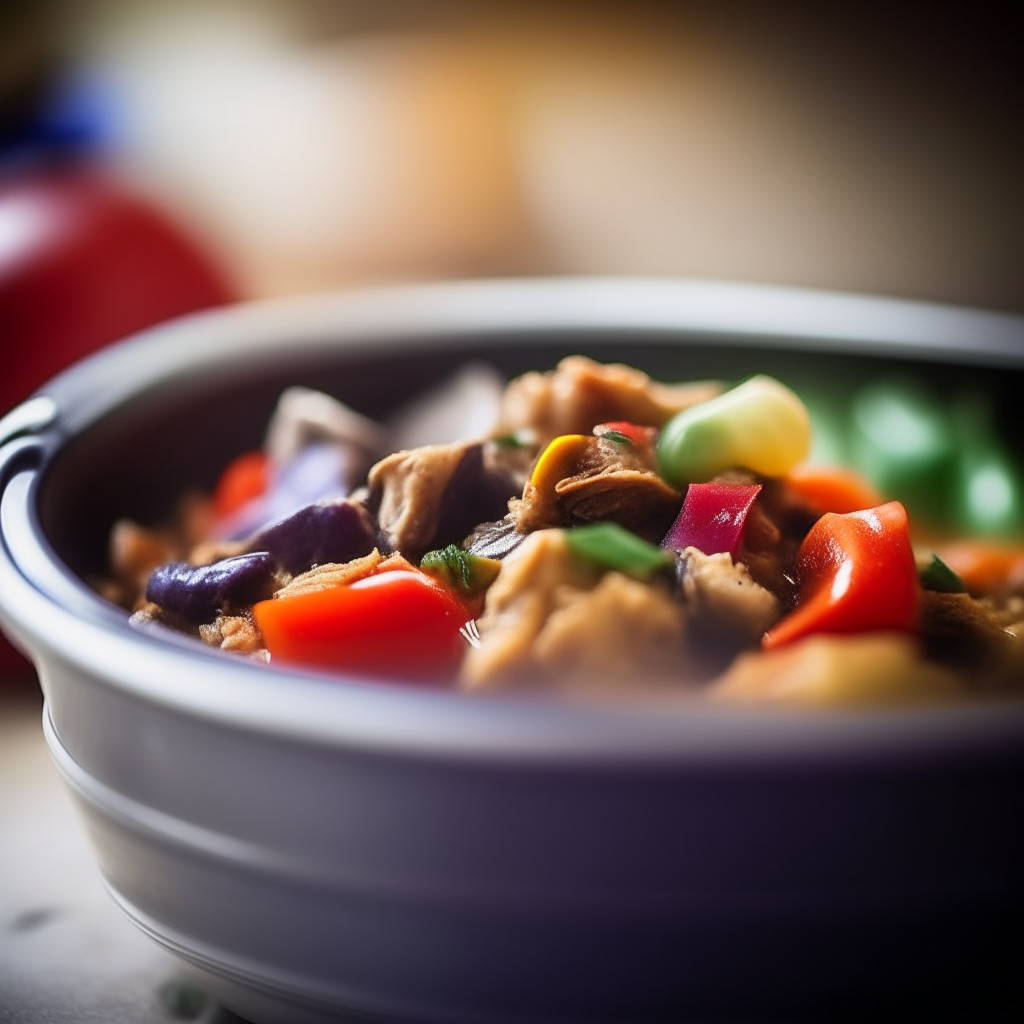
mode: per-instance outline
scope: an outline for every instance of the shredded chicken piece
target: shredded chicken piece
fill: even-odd
[[[615,521],[649,540],[658,541],[671,525],[682,504],[683,497],[654,471],[654,445],[618,444],[599,436],[579,441],[561,472],[565,474],[552,485],[548,482],[527,483],[521,499],[513,499],[508,505],[517,530],[524,533],[548,527],[578,525],[590,522]]]
[[[683,496],[653,472],[630,470],[611,470],[590,476],[566,479],[557,484],[555,490],[564,513],[572,525],[606,521],[614,521],[651,542],[658,542],[671,526],[682,504]]]
[[[370,554],[345,563],[328,563],[317,566],[297,576],[274,594],[274,599],[291,597],[306,593],[311,593],[351,584],[373,573],[381,563],[382,557],[378,549],[374,548]]]
[[[491,689],[533,670],[532,646],[554,606],[556,589],[567,585],[580,589],[590,589],[601,575],[596,567],[582,563],[571,555],[561,530],[541,530],[533,533],[514,551],[504,559],[499,575],[487,592],[484,613],[477,622],[481,638],[479,647],[468,650],[462,664],[461,679],[464,687],[470,689]]]
[[[415,570],[415,566],[397,552],[384,560],[376,547],[370,554],[346,563],[327,563],[313,568],[295,577],[274,594],[274,598],[286,598],[349,585],[376,573],[394,570]]]
[[[555,680],[568,684],[591,683],[609,680],[634,684],[660,676],[678,677],[684,667],[684,611],[664,589],[639,582],[619,572],[608,572],[593,590],[586,591],[566,586],[558,587],[554,594],[555,607],[534,642],[532,652],[534,660]]]
[[[208,645],[218,647],[223,650],[246,654],[252,654],[264,648],[262,635],[250,616],[229,616],[219,615],[214,623],[201,625],[198,631],[201,640]]]
[[[466,451],[474,442],[461,442],[448,445],[426,446],[389,455],[374,465],[368,478],[371,495],[379,498],[378,521],[381,534],[391,547],[414,558],[426,550],[435,536],[445,490]]]
[[[665,590],[638,582],[616,571],[602,575],[599,569],[571,556],[561,530],[536,531],[503,561],[499,576],[487,593],[484,613],[478,623],[480,645],[467,651],[462,668],[462,684],[468,689],[492,689],[543,677],[565,686],[602,686],[612,679],[639,685],[656,677],[677,676],[684,664],[684,611]]]
[[[903,634],[872,633],[846,636],[815,635],[776,650],[741,655],[708,692],[712,700],[743,702],[770,702],[813,706],[882,704],[954,699],[967,693],[961,680],[950,670],[923,660],[913,639]]]
[[[579,355],[564,358],[554,371],[527,373],[511,382],[504,394],[498,433],[514,433],[520,430],[532,431],[538,443],[543,444],[562,434],[587,434],[599,423],[623,420],[642,425],[660,427],[679,411],[718,395],[722,389],[717,382],[700,382],[681,385],[669,385],[655,382],[639,370],[620,364],[604,365]]]
[[[756,641],[781,617],[781,606],[775,595],[754,581],[745,565],[733,562],[728,553],[705,554],[695,547],[689,547],[677,554],[677,573],[686,604],[692,612],[694,624],[723,638],[731,638],[739,645]]]

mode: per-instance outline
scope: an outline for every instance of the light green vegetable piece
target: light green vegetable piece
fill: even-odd
[[[568,549],[576,556],[609,568],[619,570],[642,580],[648,580],[656,571],[673,567],[674,561],[670,555],[614,522],[604,522],[578,527],[564,531]]]
[[[446,548],[429,551],[421,558],[420,569],[443,584],[465,596],[476,596],[484,592],[496,578],[501,567],[502,562],[468,553],[453,544],[449,544]]]
[[[943,404],[917,378],[896,376],[879,379],[858,390],[851,405],[851,451],[856,465],[881,492],[904,502],[913,517],[942,524],[949,519],[951,500],[955,490],[956,438]]]
[[[725,470],[742,467],[766,476],[782,476],[805,458],[809,452],[811,439],[810,419],[806,408],[797,395],[773,378],[760,374],[721,395],[680,412],[664,426],[658,444],[658,466],[660,475],[678,489],[689,483],[707,481]]]

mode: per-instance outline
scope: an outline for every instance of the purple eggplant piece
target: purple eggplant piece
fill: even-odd
[[[261,530],[253,539],[251,547],[269,552],[281,567],[294,574],[302,573],[316,565],[334,562],[342,563],[369,554],[375,546],[375,530],[365,507],[357,502],[342,499],[322,501],[307,505]]]
[[[351,482],[363,471],[365,458],[354,446],[321,442],[309,444],[278,470],[267,493],[251,500],[219,528],[224,539],[242,539],[311,503],[325,499],[346,497],[351,492]]]
[[[482,557],[500,560],[517,548],[529,535],[517,531],[515,522],[509,515],[495,522],[487,522],[479,524],[466,539],[463,545],[464,549],[471,554]]]
[[[480,523],[500,519],[508,512],[508,500],[518,494],[518,489],[510,474],[499,470],[490,470],[485,466],[483,444],[475,444],[466,449],[445,489],[439,509],[436,531],[430,546],[434,548],[443,547],[450,543],[459,543]]]
[[[211,622],[220,609],[239,609],[271,596],[275,562],[267,551],[259,551],[233,557],[205,566],[194,566],[184,562],[169,563],[159,567],[150,575],[145,597],[163,609],[192,624]]]

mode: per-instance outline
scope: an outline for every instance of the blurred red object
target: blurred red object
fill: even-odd
[[[234,292],[209,258],[164,215],[111,179],[89,169],[67,167],[38,172],[0,182],[0,392],[0,416],[69,363],[106,344],[169,317],[234,301]],[[28,667],[21,657],[0,638],[0,677]]]
[[[233,292],[205,254],[163,215],[113,181],[91,171],[64,168],[0,183],[0,349],[5,371],[0,377],[0,415],[66,365],[105,344],[172,316],[233,301]]]

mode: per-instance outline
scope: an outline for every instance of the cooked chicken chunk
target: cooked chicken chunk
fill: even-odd
[[[430,548],[461,541],[479,522],[497,519],[504,514],[515,487],[512,477],[501,472],[496,463],[486,458],[486,446],[478,442],[460,442],[455,444],[426,446],[389,455],[371,469],[368,479],[371,508],[375,506],[381,538],[385,546],[414,559]]]
[[[684,666],[684,612],[662,587],[647,585],[618,572],[608,572],[593,590],[559,587],[553,595],[555,606],[533,644],[533,660],[553,679],[560,683],[575,685],[613,681],[634,686],[657,677],[679,677]]]
[[[218,647],[223,650],[248,654],[252,654],[263,649],[263,639],[257,626],[250,616],[230,616],[220,615],[213,623],[200,625],[198,629],[200,639],[208,645]]]
[[[922,660],[914,639],[902,634],[886,633],[870,633],[848,636],[816,635],[773,651],[742,654],[708,692],[712,699],[741,702],[771,702],[817,706],[886,704],[957,698],[966,692],[957,676],[949,670]]]
[[[601,572],[595,567],[581,562],[572,556],[560,530],[535,531],[513,552],[504,559],[501,571],[487,593],[485,610],[478,623],[481,640],[480,646],[466,652],[460,676],[465,687],[475,689],[490,688],[530,671],[532,664],[532,645],[554,606],[556,589],[567,585],[586,590],[598,582]]]
[[[555,370],[545,373],[527,373],[508,384],[503,399],[499,432],[531,431],[540,445],[562,434],[589,434],[598,423],[623,420],[642,425],[660,427],[677,412],[720,393],[721,386],[714,382],[701,382],[683,385],[669,385],[656,382],[640,371],[621,364],[600,364],[581,355],[562,359]]]
[[[614,521],[655,543],[665,534],[681,507],[683,496],[658,476],[654,469],[655,457],[653,444],[638,446],[627,441],[617,442],[605,437],[581,437],[569,444],[564,444],[556,457],[537,463],[542,470],[525,487],[522,498],[510,501],[509,510],[518,530],[523,533],[547,527],[579,525],[591,522]],[[557,463],[548,471],[548,463]]]
[[[677,554],[677,575],[684,598],[695,624],[716,639],[731,641],[737,646],[756,641],[780,618],[781,609],[778,598],[754,581],[744,564],[733,562],[729,554],[725,552],[707,555],[694,547],[689,547]]]
[[[479,622],[480,646],[467,652],[462,669],[462,684],[469,689],[490,689],[537,677],[574,684],[615,678],[641,680],[654,674],[678,671],[683,657],[683,610],[665,590],[640,583],[614,571],[602,577],[600,570],[571,556],[561,530],[545,530],[532,533],[517,550],[507,556],[497,579],[488,592],[484,613]]]

